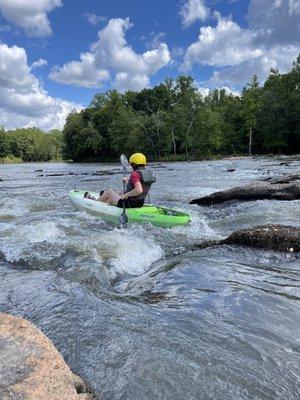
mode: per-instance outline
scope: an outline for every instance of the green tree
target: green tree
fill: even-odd
[[[10,145],[9,141],[8,136],[5,131],[3,127],[0,127],[0,159],[5,157],[9,155],[10,149]]]
[[[244,89],[242,93],[242,101],[243,105],[242,112],[242,116],[244,120],[244,124],[245,128],[248,133],[249,141],[249,155],[253,154],[252,153],[253,137],[253,131],[257,128],[258,114],[261,108],[262,102],[262,91],[259,85],[258,79],[256,75],[254,75],[251,82],[248,84],[247,88]]]
[[[276,70],[272,70],[263,87],[263,103],[260,112],[261,145],[266,151],[276,153],[287,152],[291,151],[296,152],[300,150],[299,138],[300,136],[300,90],[299,86],[300,78],[300,56],[293,65],[293,69],[288,74],[281,74]]]

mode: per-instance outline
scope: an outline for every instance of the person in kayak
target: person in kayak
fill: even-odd
[[[137,208],[142,207],[147,196],[150,190],[151,186],[156,180],[155,176],[151,169],[146,167],[147,163],[145,155],[141,153],[135,153],[130,157],[129,162],[133,170],[129,177],[125,177],[124,179],[126,183],[126,189],[124,194],[116,192],[112,188],[106,191],[96,200],[103,202],[116,206],[123,209],[123,202],[125,202],[125,208]]]

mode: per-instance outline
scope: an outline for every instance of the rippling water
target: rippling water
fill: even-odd
[[[240,203],[234,202],[206,208],[187,204],[193,198],[266,177],[299,171],[300,162],[295,159],[290,166],[279,165],[282,160],[261,159],[257,160],[230,160],[156,165],[158,180],[152,191],[152,202],[177,208],[191,213],[193,219],[190,226],[168,229],[135,225],[120,229],[73,209],[67,198],[68,191],[75,187],[100,190],[110,186],[120,186],[121,173],[111,176],[94,176],[95,171],[117,169],[118,165],[80,164],[34,164],[0,165],[0,244],[0,306],[2,311],[25,317],[42,329],[61,352],[72,369],[86,380],[101,399],[173,400],[192,399],[297,399],[299,394],[300,266],[295,255],[225,246],[185,253],[189,246],[207,239],[223,238],[236,229],[267,223],[300,224],[300,202],[261,201]],[[54,177],[38,176],[70,172],[77,174]],[[235,168],[234,172],[228,173],[227,168]]]

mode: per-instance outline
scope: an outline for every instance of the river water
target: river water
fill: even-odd
[[[300,163],[296,157],[290,165],[279,165],[282,160],[270,159],[227,160],[156,165],[157,182],[153,188],[151,202],[188,211],[192,216],[191,226],[168,229],[136,225],[120,229],[74,209],[68,200],[68,191],[75,187],[98,190],[111,186],[121,188],[121,173],[110,176],[94,176],[94,172],[117,170],[119,165],[46,163],[0,165],[0,241],[0,311],[25,317],[39,327],[54,343],[72,369],[91,385],[99,399],[107,400],[258,399],[299,399],[300,267],[296,255],[226,246],[187,252],[190,246],[208,239],[220,239],[237,229],[268,223],[300,225],[300,202],[261,201],[240,203],[232,202],[207,208],[188,204],[190,199],[266,177],[299,171]],[[76,175],[46,176],[39,175],[64,174],[71,172]],[[226,172],[233,167],[235,172]]]

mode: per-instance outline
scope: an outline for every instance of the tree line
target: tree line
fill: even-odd
[[[169,78],[162,83],[150,89],[145,89],[139,92],[129,91],[122,93],[112,90],[105,93],[98,93],[87,108],[79,112],[73,112],[68,115],[62,134],[57,130],[46,134],[37,128],[19,129],[6,132],[0,129],[0,159],[9,154],[27,161],[44,161],[61,158],[77,162],[84,161],[101,161],[116,160],[121,153],[144,152],[151,160],[177,160],[200,159],[217,156],[251,154],[291,154],[300,152],[300,55],[293,65],[292,70],[282,75],[273,68],[264,84],[260,85],[255,75],[251,81],[242,91],[240,97],[224,90],[211,90],[205,97],[200,93],[191,77],[179,76],[176,80]]]
[[[51,130],[50,132],[46,133],[37,128],[24,128],[5,131],[4,128],[0,127],[0,161],[24,161],[26,162],[58,160],[62,159],[63,137],[61,131],[57,130]]]
[[[97,94],[89,106],[83,111],[69,114],[63,131],[64,141],[63,157],[75,161],[90,160],[98,161],[118,158],[121,153],[143,152],[155,160],[164,159],[199,159],[218,155],[282,153],[295,153],[300,151],[300,55],[290,72],[281,75],[278,70],[272,69],[264,85],[260,86],[256,75],[242,91],[241,96],[236,96],[223,90],[213,90],[206,96],[202,96],[191,77],[180,76],[176,80],[168,79],[151,89],[145,89],[140,92],[128,91],[122,94],[114,90]]]

